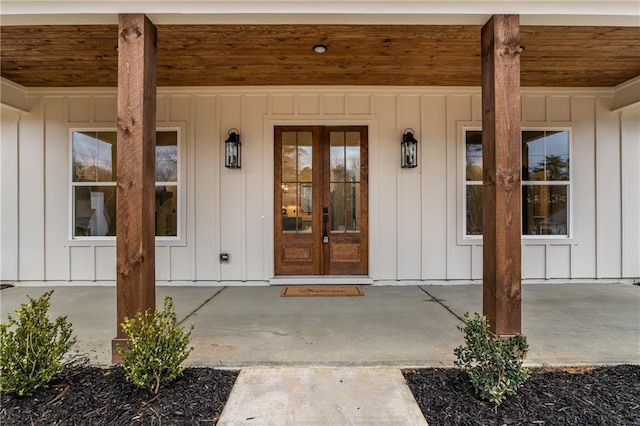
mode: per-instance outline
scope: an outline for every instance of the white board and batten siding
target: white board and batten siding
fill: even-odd
[[[370,278],[379,283],[426,281],[440,283],[482,279],[482,240],[463,238],[463,148],[460,130],[466,125],[481,125],[481,92],[477,88],[319,88],[159,89],[157,104],[157,128],[180,129],[180,237],[173,240],[158,240],[156,251],[157,280],[182,284],[266,284],[273,275],[273,128],[277,125],[369,125],[369,168]],[[70,132],[74,129],[116,129],[116,90],[50,90],[28,91],[29,114],[2,109],[0,232],[1,239],[0,278],[8,281],[71,283],[113,283],[115,279],[115,240],[75,240],[70,237]],[[633,280],[640,276],[640,111],[635,108],[611,113],[612,91],[522,89],[522,126],[572,129],[571,237],[551,239],[523,238],[523,278],[530,280]],[[225,169],[223,162],[223,143],[230,128],[237,128],[241,134],[243,162],[241,170]],[[405,128],[413,128],[419,143],[419,167],[401,170],[399,155],[401,135]],[[221,251],[231,254],[228,264],[217,261]]]

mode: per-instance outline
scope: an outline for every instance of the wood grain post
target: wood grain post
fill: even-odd
[[[156,118],[156,63],[157,29],[144,14],[124,14],[119,16],[118,43],[118,108],[117,131],[117,186],[116,190],[117,210],[116,214],[117,268],[117,336],[112,342],[112,362],[119,362],[120,358],[115,349],[116,344],[126,344],[126,337],[119,326],[126,317],[134,317],[136,313],[155,308],[155,152]]]
[[[482,58],[483,196],[483,314],[488,317],[492,333],[503,336],[512,335],[521,332],[521,131],[520,62],[520,35],[518,15],[494,15],[481,30]]]

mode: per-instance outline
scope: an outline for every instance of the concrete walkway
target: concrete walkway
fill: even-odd
[[[420,424],[421,414],[414,418],[417,408],[400,374],[400,368],[453,366],[453,349],[462,343],[462,335],[456,328],[465,312],[480,312],[482,308],[482,285],[434,286],[421,284],[412,286],[364,287],[365,297],[313,298],[281,298],[279,287],[158,287],[157,304],[161,307],[164,296],[172,296],[179,317],[184,325],[195,324],[192,340],[194,350],[187,361],[188,365],[243,369],[219,424],[226,425],[245,424],[311,425],[316,424]],[[526,364],[530,366],[594,365],[630,363],[640,364],[640,287],[621,284],[532,284],[523,286],[523,331],[531,348]],[[50,316],[67,315],[78,337],[75,352],[98,365],[110,365],[111,340],[115,335],[115,287],[55,287]],[[0,291],[2,321],[30,296],[37,297],[49,289],[40,287],[16,287]]]
[[[248,368],[241,371],[218,425],[222,426],[243,425],[306,425],[407,425],[418,426],[427,424],[399,369],[389,368],[309,368],[295,367],[291,368]]]

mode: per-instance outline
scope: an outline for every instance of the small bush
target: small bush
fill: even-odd
[[[127,349],[117,345],[117,350],[123,361],[125,375],[127,379],[138,386],[151,390],[157,395],[160,386],[170,382],[177,378],[184,369],[182,362],[186,359],[193,348],[187,349],[194,326],[193,324],[188,332],[177,326],[177,318],[173,301],[169,296],[164,299],[164,309],[154,313],[150,310],[137,314],[135,319],[126,318],[121,325],[123,331],[129,339]]]
[[[492,401],[498,406],[509,396],[515,394],[518,388],[529,376],[529,370],[521,366],[528,351],[528,345],[525,337],[520,334],[507,338],[496,337],[490,336],[487,318],[476,313],[473,319],[469,320],[469,314],[465,312],[466,323],[464,327],[457,326],[464,334],[465,345],[453,349],[456,357],[455,365],[464,369],[468,372],[477,395],[482,399]]]
[[[49,302],[53,289],[35,300],[28,296],[29,302],[21,305],[16,311],[18,320],[9,314],[7,323],[0,324],[0,392],[15,393],[19,395],[31,395],[35,389],[46,385],[57,375],[63,371],[65,365],[62,360],[64,356],[75,342],[76,338],[72,334],[72,325],[68,323],[66,317],[58,317],[55,322],[51,322],[48,317]]]

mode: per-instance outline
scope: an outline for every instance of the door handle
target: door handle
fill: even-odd
[[[322,240],[323,244],[328,244],[329,242],[328,234],[327,230],[327,226],[329,219],[328,207],[323,207],[323,238]]]

